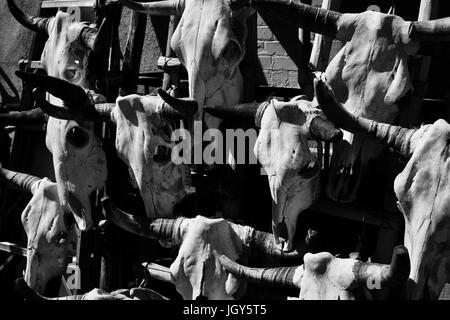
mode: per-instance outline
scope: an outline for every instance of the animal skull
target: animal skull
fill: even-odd
[[[259,162],[267,173],[273,202],[272,211],[272,225],[275,238],[279,244],[280,228],[284,223],[287,229],[288,239],[283,249],[288,252],[294,250],[293,243],[296,230],[297,219],[300,212],[310,207],[320,194],[320,180],[319,175],[321,167],[320,160],[309,149],[308,141],[312,140],[325,141],[339,141],[342,137],[342,132],[329,123],[318,108],[314,108],[311,102],[306,100],[302,97],[298,97],[289,102],[281,102],[273,99],[269,102],[237,105],[232,107],[208,107],[204,110],[218,117],[238,118],[237,117],[253,120],[260,129],[253,151]]]
[[[238,259],[245,262],[250,254],[261,256],[299,258],[297,253],[284,253],[277,248],[274,239],[271,235],[255,230],[250,227],[234,224],[223,219],[211,219],[200,216],[190,219],[186,218],[168,219],[147,219],[140,217],[128,215],[112,205],[109,199],[103,199],[103,205],[108,217],[119,226],[130,232],[146,237],[157,240],[171,241],[181,245],[176,259],[170,267],[172,278],[178,292],[186,299],[196,299],[200,297],[205,297],[209,299],[233,299],[241,297],[245,293],[246,283],[235,277],[226,274],[219,262],[220,255],[227,254],[233,259]]]
[[[331,90],[318,80],[316,84],[316,94],[328,118],[343,128],[351,132],[368,134],[391,146],[397,151],[409,159],[404,169],[395,179],[394,188],[398,201],[398,206],[405,218],[405,235],[404,242],[411,255],[411,269],[410,278],[412,282],[408,290],[408,297],[414,299],[421,299],[427,294],[429,298],[434,299],[438,298],[441,291],[450,278],[449,267],[450,247],[449,216],[450,200],[448,191],[450,162],[449,146],[450,136],[450,125],[442,119],[431,125],[425,125],[418,129],[408,129],[368,120],[362,117],[354,117],[346,112],[334,99]]]
[[[226,270],[237,277],[247,279],[254,282],[265,284],[278,285],[300,289],[299,300],[355,300],[354,290],[365,287],[370,290],[386,288],[395,285],[400,285],[407,280],[409,272],[409,258],[407,249],[401,245],[394,249],[391,265],[385,265],[373,263],[364,263],[355,259],[347,259],[337,258],[327,252],[314,254],[308,253],[304,255],[304,264],[296,267],[261,268],[251,268],[240,265],[234,262],[226,256],[221,256],[220,261]]]
[[[94,131],[94,124],[90,122],[79,122],[50,117],[47,124],[46,146],[52,154],[56,180],[58,186],[59,198],[63,207],[72,211],[79,229],[83,231],[92,227],[91,206],[89,197],[93,190],[101,188],[104,184],[107,174],[105,154],[100,146],[100,142]],[[87,67],[88,57],[91,52],[96,49],[106,34],[103,30],[102,36],[98,37],[99,32],[85,23],[75,22],[72,15],[59,11],[54,17],[48,18],[30,17],[21,12],[12,0],[8,0],[8,7],[16,19],[26,27],[49,36],[41,57],[42,64],[49,75],[60,79],[64,79],[87,89],[92,86]],[[98,102],[104,98],[96,95],[94,99]],[[104,23],[101,28],[105,29],[108,21]],[[65,93],[71,95],[70,91]]]
[[[185,196],[185,176],[187,168],[183,164],[177,165],[172,162],[171,152],[175,143],[171,141],[172,127],[161,115],[160,111],[164,103],[159,96],[145,96],[131,95],[117,98],[117,107],[113,109],[112,117],[116,125],[116,149],[120,158],[131,167],[145,205],[147,216],[152,218],[172,216],[174,205],[180,202]]]
[[[47,178],[40,179],[33,176],[15,172],[0,168],[1,177],[11,183],[33,194],[32,198],[23,211],[21,219],[27,236],[27,260],[25,274],[25,280],[30,287],[35,291],[39,293],[44,293],[49,280],[56,277],[60,277],[66,270],[68,264],[76,254],[77,236],[72,214],[61,207],[56,184],[51,181]]]
[[[195,99],[200,107],[211,105],[232,106],[240,102],[243,97],[243,86],[242,77],[238,67],[245,54],[245,43],[247,36],[246,19],[255,11],[244,1],[237,1],[231,2],[219,0],[201,0],[167,1],[140,3],[127,0],[120,0],[123,4],[134,10],[152,15],[165,15],[176,14],[182,16],[171,40],[171,46],[187,70],[189,81],[189,96]],[[205,115],[205,119],[209,127],[218,127],[218,121],[209,115]],[[193,120],[202,120],[202,109],[200,109]]]

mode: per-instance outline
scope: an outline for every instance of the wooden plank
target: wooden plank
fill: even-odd
[[[326,37],[320,34],[315,34],[314,44],[312,50],[310,59],[310,63],[315,71],[325,71],[328,64],[329,57],[333,41],[333,39],[329,37]],[[323,0],[322,8],[330,10],[338,11],[341,5],[341,0]]]
[[[47,0],[49,1],[43,1],[41,7],[44,8],[50,8],[71,7],[93,7],[97,1],[93,0],[80,0],[76,1],[72,0],[65,0],[53,1]]]
[[[124,84],[122,88],[125,92],[127,94],[135,93],[137,90],[138,78],[145,35],[147,19],[147,15],[139,13],[133,11],[131,19],[126,47],[124,55],[123,65],[122,69],[124,77]]]
[[[165,55],[163,63],[164,63],[162,69],[164,73],[162,85],[162,89],[166,91],[170,89],[173,86],[175,90],[174,94],[177,95],[176,88],[180,87],[179,86],[179,77],[181,66],[180,60],[176,61],[174,59],[175,55],[171,48],[171,41],[172,37],[177,25],[178,21],[178,17],[171,15],[170,18],[168,32],[166,47]],[[169,62],[173,63],[169,68]],[[160,66],[159,64],[161,57],[158,61],[158,66]]]
[[[389,212],[383,215],[384,211],[355,204],[348,204],[340,203],[332,201],[325,197],[321,197],[310,209],[316,212],[348,220],[359,222],[365,220],[366,223],[373,226],[380,226],[386,222],[385,216],[390,216]],[[398,221],[399,223],[402,221]]]
[[[400,124],[402,126],[411,127],[417,125],[418,123],[422,105],[422,100],[426,95],[428,87],[427,82],[432,58],[427,56],[412,58],[413,60],[411,73],[414,90],[414,94],[407,106],[407,112],[401,113]],[[439,0],[421,0],[418,17],[418,21],[425,21],[433,19],[437,16],[439,5]]]
[[[174,283],[171,276],[170,269],[166,267],[153,263],[143,263],[142,265],[148,272],[151,278],[166,282],[173,284],[175,284]]]

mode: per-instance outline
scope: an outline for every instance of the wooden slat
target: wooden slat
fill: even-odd
[[[321,197],[310,209],[316,212],[333,216],[344,219],[353,221],[360,222],[364,220],[367,224],[380,227],[386,220],[383,216],[383,212],[375,209],[354,204],[345,204],[332,201],[325,197]],[[388,212],[384,216],[389,216]],[[397,221],[400,223],[402,221]]]
[[[413,60],[411,74],[414,87],[414,95],[409,103],[408,102],[407,112],[402,113],[400,120],[400,125],[408,127],[414,126],[418,124],[419,117],[422,105],[422,100],[425,96],[428,88],[427,84],[432,57],[425,56],[418,58],[412,58]],[[421,0],[419,13],[418,16],[418,21],[425,21],[433,19],[437,16],[439,5],[439,0]]]
[[[315,34],[314,44],[313,47],[310,59],[310,63],[315,71],[325,71],[328,64],[329,57],[332,45],[333,39],[329,37],[326,37],[320,34]],[[330,10],[338,11],[341,5],[341,0],[323,0],[322,8]]]
[[[70,7],[92,7],[94,6],[96,1],[94,0],[77,0],[79,1],[66,0],[52,1],[48,0],[50,1],[43,1],[41,7],[44,8],[49,8]]]
[[[2,251],[9,252],[14,254],[19,255],[26,257],[27,253],[27,250],[24,248],[13,243],[7,242],[0,242],[0,251]]]
[[[143,267],[147,270],[151,278],[170,283],[174,284],[171,276],[170,269],[166,267],[153,263],[142,263]]]

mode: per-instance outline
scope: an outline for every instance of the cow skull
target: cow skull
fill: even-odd
[[[405,21],[399,16],[370,11],[358,14],[344,14],[303,4],[298,0],[254,0],[251,5],[259,10],[268,10],[283,21],[311,31],[333,37],[346,44],[334,58],[326,69],[327,83],[333,90],[338,101],[352,114],[383,122],[394,123],[399,113],[398,102],[412,87],[407,64],[408,55],[416,55],[420,48],[422,54],[433,53],[432,47],[441,46],[440,42],[450,40],[450,19],[446,18],[432,21]],[[326,192],[330,198],[344,202],[353,202],[356,198],[361,178],[368,161],[379,155],[382,147],[377,141],[364,135],[345,132],[343,141],[334,146],[329,178]]]
[[[58,186],[59,198],[63,207],[72,211],[79,229],[83,231],[92,227],[91,206],[89,197],[93,190],[102,188],[107,174],[105,154],[100,146],[100,142],[94,131],[94,124],[90,122],[80,122],[50,117],[47,125],[46,146],[52,154],[56,180]],[[8,7],[15,18],[26,27],[34,31],[49,35],[41,57],[41,62],[48,74],[57,78],[67,80],[84,88],[91,88],[93,84],[87,69],[88,56],[92,52],[101,53],[102,43],[107,38],[109,19],[105,19],[99,31],[84,23],[74,22],[74,16],[60,11],[53,17],[49,18],[31,17],[20,11],[12,0],[8,0]],[[98,101],[103,98],[98,95],[94,99]],[[65,95],[71,95],[70,91]]]
[[[31,175],[19,173],[0,168],[0,172],[1,178],[18,187],[33,194],[32,198],[23,211],[21,219],[27,236],[27,260],[25,274],[25,281],[33,290],[39,293],[44,293],[49,280],[53,278],[62,276],[66,270],[68,264],[76,254],[77,236],[72,214],[61,207],[56,184],[51,181],[47,178],[40,179]]]
[[[279,243],[280,224],[286,226],[288,238],[283,249],[288,252],[294,250],[293,243],[296,230],[297,220],[299,213],[310,207],[317,198],[320,192],[320,180],[319,175],[321,167],[320,160],[309,149],[308,141],[312,140],[325,141],[337,141],[342,138],[342,132],[335,127],[325,119],[320,109],[313,107],[311,102],[300,97],[294,99],[290,102],[283,102],[273,99],[269,102],[237,105],[232,107],[205,107],[206,111],[218,117],[236,118],[238,117],[253,120],[260,129],[253,151],[259,162],[267,173],[273,202],[272,213],[272,225],[275,238]]]
[[[187,70],[189,81],[189,96],[197,101],[199,106],[214,105],[231,106],[241,102],[243,95],[243,84],[239,66],[245,54],[245,44],[247,36],[246,19],[254,12],[246,1],[238,2],[232,2],[220,0],[174,0],[142,3],[126,0],[120,0],[123,4],[134,10],[152,15],[182,15],[179,23],[171,39],[171,46]],[[205,115],[205,120],[209,127],[218,127],[218,121],[209,115]],[[203,120],[201,107],[193,120]]]
[[[300,289],[299,299],[304,300],[354,300],[354,290],[365,287],[370,290],[381,289],[396,285],[401,285],[407,280],[409,272],[409,258],[407,249],[401,245],[394,249],[391,265],[385,265],[373,263],[364,263],[355,259],[347,259],[337,258],[327,252],[314,254],[308,253],[304,255],[304,264],[296,267],[256,268],[251,268],[240,265],[230,259],[226,255],[220,256],[220,262],[226,270],[237,277],[262,284],[278,285]]]
[[[362,117],[356,117],[346,112],[334,98],[331,89],[321,82],[316,81],[316,95],[327,117],[341,127],[351,132],[368,134],[391,146],[397,151],[409,159],[404,170],[395,178],[394,189],[397,197],[399,210],[403,213],[405,221],[405,235],[404,242],[411,255],[411,270],[410,277],[412,284],[408,290],[408,297],[415,299],[421,299],[426,293],[430,299],[437,299],[444,286],[450,279],[450,275],[448,271],[450,267],[450,213],[449,183],[450,161],[449,145],[450,137],[450,125],[442,119],[431,125],[425,125],[418,129],[408,129],[371,121]]]
[[[169,102],[173,98],[160,89],[158,96],[147,96],[131,95],[117,98],[116,104],[97,103],[95,96],[79,87],[66,81],[46,76],[17,72],[22,78],[49,92],[52,96],[62,99],[66,107],[59,108],[46,101],[42,96],[38,95],[38,104],[53,117],[68,119],[73,118],[77,119],[79,124],[92,124],[96,121],[112,121],[116,126],[116,150],[120,158],[131,167],[145,205],[147,216],[152,218],[172,216],[174,205],[180,202],[185,196],[185,179],[186,169],[185,165],[175,164],[172,160],[172,149],[176,142],[171,142],[173,120],[191,119],[197,108],[197,103],[189,99],[177,101],[176,106],[172,107],[163,101],[162,96]],[[96,171],[92,178],[102,177],[101,170],[101,159],[94,157],[100,153],[91,151],[85,146],[86,154],[80,158],[92,160],[89,162],[77,162],[79,158],[61,160],[59,166],[64,169],[63,163],[71,162],[85,166],[91,164]],[[70,139],[63,135],[60,142],[57,146],[71,147],[64,144],[73,141],[81,141],[82,137]],[[75,180],[74,187],[83,185],[90,179],[82,175],[83,181],[77,181],[75,171],[71,181]],[[70,124],[74,122],[50,118],[70,126],[67,134],[73,134]],[[95,136],[90,136],[91,145],[96,140]],[[58,152],[63,156],[69,152]],[[75,134],[83,134],[77,130]]]
[[[116,224],[128,231],[151,239],[169,241],[181,244],[177,258],[170,267],[172,279],[179,293],[186,299],[196,299],[200,297],[205,297],[209,299],[232,299],[240,297],[245,293],[246,283],[233,276],[227,275],[219,263],[219,255],[226,254],[235,260],[239,259],[245,262],[249,255],[264,255],[274,257],[298,258],[298,253],[284,253],[277,248],[274,238],[270,235],[256,230],[250,227],[238,225],[222,219],[211,219],[200,216],[195,218],[157,219],[152,220],[126,214],[112,204],[109,199],[105,198],[103,204],[108,217]]]

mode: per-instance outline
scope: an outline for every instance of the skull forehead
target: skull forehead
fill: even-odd
[[[309,149],[307,141],[309,136],[309,130],[312,119],[316,116],[321,116],[321,111],[312,107],[310,102],[306,101],[301,101],[291,104],[279,104],[275,102],[265,110],[261,122],[261,129],[255,147],[257,157],[260,162],[265,168],[272,167],[279,173],[288,169],[297,170],[305,166],[311,159],[312,155]]]
[[[210,219],[202,216],[198,216],[191,220],[187,231],[183,236],[183,241],[178,256],[170,268],[178,291],[187,299],[196,298],[196,295],[203,293],[212,299],[229,299],[230,297],[226,292],[226,283],[228,275],[219,262],[220,255],[224,254],[234,260],[240,256],[243,250],[243,244],[227,221],[223,219]]]

